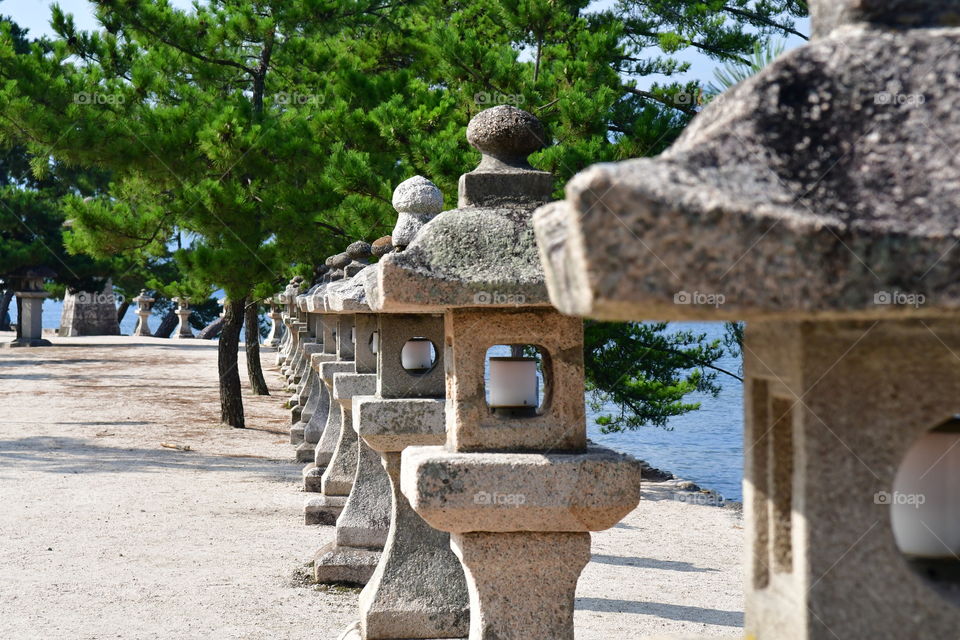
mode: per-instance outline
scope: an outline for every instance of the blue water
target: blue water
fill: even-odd
[[[740,501],[743,463],[743,410],[742,387],[741,382],[721,374],[718,379],[723,389],[718,397],[697,394],[691,399],[701,402],[701,409],[672,419],[668,422],[672,430],[650,427],[624,433],[602,434],[594,421],[595,415],[588,409],[588,434],[592,440],[644,460],[651,465],[718,492],[728,500]],[[687,329],[707,334],[710,339],[722,338],[724,330],[722,323],[674,323],[670,329]],[[62,304],[57,301],[45,301],[43,319],[45,329],[59,326]],[[131,334],[136,321],[136,314],[130,309],[121,323],[121,334]],[[726,357],[716,364],[735,373],[740,369],[739,359]],[[150,322],[151,327],[157,327],[160,317],[152,316]],[[15,315],[15,305],[10,310]]]
[[[718,492],[728,500],[741,501],[743,458],[743,385],[737,380],[721,374],[717,379],[723,389],[717,398],[699,393],[689,398],[701,402],[700,410],[670,419],[671,431],[654,427],[646,427],[636,431],[603,435],[594,421],[588,407],[588,433],[590,438],[597,442],[647,461],[651,465]],[[707,334],[710,339],[722,338],[724,331],[723,323],[673,323],[668,330],[687,329]],[[740,367],[739,358],[726,357],[715,363],[720,367],[738,374]]]

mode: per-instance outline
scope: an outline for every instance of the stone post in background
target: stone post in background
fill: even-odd
[[[460,177],[459,209],[442,213],[425,226],[405,250],[380,259],[371,307],[378,312],[445,313],[446,446],[405,448],[401,457],[401,489],[415,511],[433,528],[451,533],[451,545],[463,564],[470,597],[470,639],[572,638],[576,581],[590,554],[590,531],[611,527],[639,502],[640,465],[637,461],[607,449],[587,445],[585,420],[582,321],[563,316],[550,306],[530,220],[534,209],[549,199],[553,183],[551,174],[532,169],[525,157],[544,146],[545,132],[537,119],[516,107],[500,106],[480,112],[470,122],[466,137],[484,155],[477,169]],[[538,356],[490,358],[489,390],[484,375],[490,348],[497,346],[509,354],[514,346]]]
[[[189,307],[189,298],[185,297],[178,297],[173,299],[177,305],[176,314],[179,319],[178,327],[174,336],[175,339],[190,339],[195,338],[189,324],[189,318],[191,314]]]
[[[42,312],[43,300],[51,295],[43,289],[43,280],[49,270],[43,269],[27,270],[22,275],[12,279],[16,296],[19,301],[18,322],[20,333],[14,341],[2,344],[6,348],[52,346],[50,342],[42,337]]]
[[[675,144],[659,157],[592,166],[568,182],[566,199],[538,211],[535,223],[553,301],[562,311],[608,320],[745,320],[744,362],[745,438],[744,504],[747,537],[746,636],[763,640],[956,637],[960,626],[960,433],[958,426],[960,271],[955,232],[960,226],[960,188],[956,150],[960,144],[960,95],[956,88],[960,46],[956,3],[914,0],[819,0],[811,3],[816,39],[788,53],[702,110]]]
[[[133,299],[137,306],[136,312],[138,319],[133,335],[140,337],[151,337],[152,335],[149,326],[149,318],[151,314],[151,305],[156,300],[148,295],[145,289],[140,291],[139,295]]]

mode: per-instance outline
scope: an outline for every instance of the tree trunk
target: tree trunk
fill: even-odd
[[[130,301],[124,300],[120,305],[117,312],[117,324],[121,324],[130,306]]]
[[[0,331],[11,331],[11,326],[8,320],[9,307],[14,295],[14,291],[11,289],[5,289],[0,300]]]
[[[239,301],[230,301],[226,308],[224,325],[218,346],[218,365],[221,407],[221,422],[237,428],[245,427],[238,362],[239,335],[244,319],[244,299]]]
[[[178,323],[178,319],[173,308],[170,308],[164,316],[160,324],[153,333],[153,336],[159,338],[169,338]]]
[[[213,339],[221,334],[225,320],[224,316],[220,316],[207,325],[197,334],[197,338],[202,339]]]
[[[263,374],[260,358],[259,340],[260,336],[258,305],[255,301],[251,301],[245,308],[245,348],[249,383],[254,395],[270,395]]]

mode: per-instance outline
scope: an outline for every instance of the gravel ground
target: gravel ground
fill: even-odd
[[[303,526],[299,465],[293,464],[278,376],[266,373],[274,396],[245,396],[248,429],[229,429],[218,425],[215,343],[126,337],[52,338],[56,347],[0,351],[0,638],[334,638],[356,615],[356,590],[306,585],[303,571],[316,549],[333,538],[333,528]],[[743,615],[741,551],[743,532],[737,511],[684,503],[671,485],[649,483],[640,506],[614,529],[594,535],[594,559],[583,572],[577,595],[577,638],[583,640],[656,636],[739,636]],[[264,353],[264,365],[272,365],[273,353]],[[186,452],[161,445],[189,446]]]

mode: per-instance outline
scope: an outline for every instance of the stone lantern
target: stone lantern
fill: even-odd
[[[446,445],[406,447],[401,456],[401,489],[413,508],[432,528],[450,533],[452,547],[464,566],[470,599],[470,638],[573,638],[574,593],[579,575],[590,556],[590,532],[611,527],[639,503],[640,467],[634,459],[587,443],[585,421],[582,322],[562,315],[550,306],[531,226],[532,211],[551,197],[552,175],[530,168],[526,156],[544,146],[545,133],[538,119],[510,106],[498,106],[475,115],[467,130],[467,140],[484,155],[477,169],[460,177],[459,209],[442,213],[424,227],[404,251],[386,255],[379,263],[371,308],[380,312],[443,313],[446,402]],[[523,354],[502,368],[485,393],[485,365],[489,348],[498,345],[540,353],[539,364],[531,367]],[[525,388],[540,369],[545,385],[538,398],[503,393],[505,377]]]
[[[54,276],[53,272],[46,268],[28,269],[11,280],[14,286],[15,293],[19,301],[19,315],[18,324],[20,332],[16,339],[2,346],[10,348],[27,347],[52,346],[51,342],[42,337],[42,312],[43,300],[51,295],[43,289],[43,278]]]
[[[410,445],[441,445],[445,441],[444,394],[444,370],[440,361],[444,335],[442,314],[382,314],[377,317],[375,351],[377,362],[377,395],[353,398],[354,428],[361,438],[361,445],[377,452],[391,484],[391,518],[383,553],[371,578],[360,595],[360,620],[344,637],[368,640],[394,638],[458,638],[467,635],[469,620],[468,594],[463,569],[450,547],[449,533],[431,528],[412,508],[400,490],[401,452]],[[399,214],[391,243],[404,250],[423,226],[443,209],[443,196],[434,184],[418,175],[398,185],[392,201]],[[363,273],[367,297],[376,297],[376,266]]]
[[[812,3],[815,40],[785,55],[705,108],[670,149],[658,158],[592,166],[568,183],[566,200],[538,211],[535,224],[554,304],[563,311],[609,320],[747,320],[744,353],[745,444],[744,505],[747,527],[746,636],[754,639],[957,638],[960,622],[960,435],[959,427],[960,349],[960,253],[955,250],[960,204],[956,148],[960,140],[957,82],[960,56],[957,3],[913,0],[820,0]]]
[[[152,334],[150,330],[148,321],[151,314],[151,307],[155,299],[149,296],[144,288],[133,300],[137,307],[136,312],[138,317],[138,321],[133,335],[140,337],[151,337]]]
[[[189,298],[185,297],[178,297],[173,300],[178,305],[175,312],[179,319],[178,327],[174,336],[175,339],[190,339],[195,338],[189,324],[189,319],[191,312],[189,305]]]

